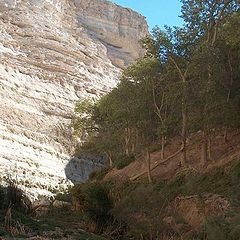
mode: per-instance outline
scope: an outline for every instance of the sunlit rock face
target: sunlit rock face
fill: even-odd
[[[30,194],[32,198],[36,198],[40,195],[50,195],[57,191],[65,189],[70,182],[66,177],[65,170],[73,151],[74,143],[72,136],[72,130],[69,126],[76,102],[80,99],[92,97],[97,98],[106,93],[115,86],[122,67],[126,66],[142,54],[137,41],[147,33],[147,25],[143,17],[132,11],[101,0],[0,0],[0,137],[0,178],[12,178]],[[92,170],[87,168],[86,172]]]
[[[135,59],[140,57],[143,53],[139,44],[138,41],[144,37],[145,37],[148,32],[148,27],[143,16],[137,14],[130,9],[121,7],[104,0],[74,0],[75,4],[77,8],[77,14],[79,22],[84,25],[87,31],[88,32],[100,40],[107,48],[107,55],[115,65],[122,68],[127,66],[135,60]]]

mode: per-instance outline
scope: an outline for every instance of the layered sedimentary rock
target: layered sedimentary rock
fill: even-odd
[[[65,188],[71,182],[66,178],[65,169],[70,159],[74,146],[70,124],[76,102],[80,99],[92,97],[97,98],[104,94],[116,85],[120,70],[142,54],[137,40],[147,34],[147,25],[143,17],[132,11],[102,0],[0,0],[0,137],[0,177],[13,179],[33,197],[40,195],[47,195]]]
[[[140,57],[143,53],[138,42],[141,39],[146,36],[148,29],[147,25],[144,21],[144,18],[140,15],[137,14],[130,9],[121,7],[104,0],[97,0],[99,1],[91,0],[74,0],[75,4],[77,8],[77,14],[79,22],[84,25],[88,32],[89,33],[101,40],[101,41],[107,48],[107,53],[112,62],[118,67],[123,68],[133,62],[136,58]]]

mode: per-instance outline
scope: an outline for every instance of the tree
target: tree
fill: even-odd
[[[236,12],[226,19],[225,23],[221,29],[219,39],[217,46],[221,55],[221,63],[223,74],[222,83],[224,87],[226,94],[226,98],[225,111],[226,113],[224,117],[224,121],[223,125],[225,125],[224,130],[224,139],[226,143],[228,140],[228,127],[238,127],[239,118],[239,114],[235,114],[238,112],[238,97],[237,90],[240,87],[239,82],[239,71],[240,69],[238,64],[240,51],[240,41],[238,36],[240,33],[239,27],[240,21],[240,11]]]
[[[166,26],[166,31],[162,31],[158,28],[153,29],[153,41],[148,38],[144,41],[144,44],[147,49],[147,54],[156,56],[159,60],[161,64],[163,73],[165,72],[168,77],[170,68],[172,72],[176,72],[178,77],[175,82],[178,86],[178,92],[170,91],[173,93],[178,95],[180,91],[181,104],[182,126],[181,132],[182,140],[182,166],[186,165],[186,152],[187,130],[187,103],[188,105],[187,88],[188,74],[191,63],[190,61],[192,52],[192,45],[188,33],[185,29],[181,28],[176,28],[172,29]]]
[[[239,9],[239,2],[232,0],[210,0],[212,1],[204,0],[182,0],[183,5],[182,10],[182,16],[185,22],[185,26],[191,34],[192,38],[196,38],[198,43],[194,55],[193,61],[198,64],[198,69],[195,68],[195,73],[201,73],[202,78],[196,77],[201,83],[200,84],[203,88],[201,97],[204,103],[201,112],[201,120],[202,125],[201,129],[203,132],[202,155],[202,163],[205,164],[207,160],[207,151],[211,152],[211,147],[207,145],[211,137],[211,130],[210,123],[213,123],[213,117],[219,109],[220,101],[220,91],[218,91],[219,82],[215,81],[218,79],[216,72],[218,62],[216,44],[219,31],[226,21],[227,18]]]
[[[135,127],[140,137],[140,146],[145,149],[148,178],[149,183],[153,182],[152,181],[151,170],[150,162],[151,164],[150,152],[149,147],[156,137],[156,116],[154,112],[154,108],[152,96],[153,79],[157,74],[158,69],[154,63],[154,59],[144,58],[126,70],[123,75],[122,83],[127,82],[131,83],[133,87],[132,91],[132,101],[131,106],[133,107],[131,113],[134,120]]]
[[[145,38],[142,42],[146,50],[145,56],[129,67],[124,70],[119,85],[96,103],[83,102],[75,108],[78,114],[74,122],[76,132],[81,138],[85,136],[85,142],[80,149],[100,154],[104,153],[108,157],[110,167],[121,154],[129,155],[143,152],[146,157],[146,172],[150,183],[152,179],[150,172],[160,164],[151,165],[150,145],[156,141],[161,141],[161,157],[162,163],[181,153],[181,162],[184,167],[187,162],[187,133],[201,131],[202,135],[201,143],[202,147],[201,161],[203,165],[213,157],[211,149],[212,135],[216,129],[224,129],[224,139],[228,140],[228,128],[239,127],[239,109],[240,101],[239,60],[240,44],[238,35],[240,19],[239,14],[239,2],[232,0],[183,0],[182,16],[186,24],[181,28],[176,27],[172,28],[166,27],[165,31],[155,28],[151,37]],[[181,135],[182,147],[171,155],[165,158],[165,150],[166,140],[177,135]]]
[[[99,101],[94,103],[88,100],[84,100],[78,103],[75,108],[76,116],[73,120],[73,126],[75,130],[75,135],[79,137],[82,141],[81,145],[77,148],[77,153],[83,152],[86,153],[101,154],[105,154],[108,158],[110,167],[113,163],[114,152],[117,151],[119,145],[118,132],[116,129],[116,124],[109,116],[109,111],[107,102],[108,100],[106,96]]]

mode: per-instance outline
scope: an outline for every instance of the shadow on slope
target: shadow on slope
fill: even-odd
[[[8,182],[6,186],[0,186],[0,209],[3,210],[10,208],[13,209],[26,213],[30,212],[32,207],[31,200],[25,195],[23,190],[18,187],[17,184],[16,184],[12,182]]]

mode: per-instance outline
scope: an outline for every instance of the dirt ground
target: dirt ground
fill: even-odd
[[[224,139],[223,131],[220,131],[212,133],[211,142],[211,158],[209,158],[206,164],[202,167],[201,160],[201,132],[189,135],[187,142],[187,162],[185,167],[181,166],[181,152],[172,158],[167,161],[164,160],[172,155],[180,149],[181,149],[181,137],[176,137],[172,139],[166,144],[165,151],[165,155],[164,159],[161,159],[161,151],[156,151],[152,152],[151,157],[151,168],[159,164],[152,172],[153,178],[168,179],[172,178],[176,173],[189,169],[190,168],[202,172],[208,171],[213,168],[221,166],[227,163],[240,158],[240,129],[233,129],[229,130],[227,143]],[[114,178],[133,179],[138,175],[146,171],[146,162],[143,156],[132,163],[128,166],[120,170],[114,169],[106,175],[106,179],[114,177]],[[142,177],[147,176],[144,174]],[[159,150],[160,148],[160,142],[159,144]]]

